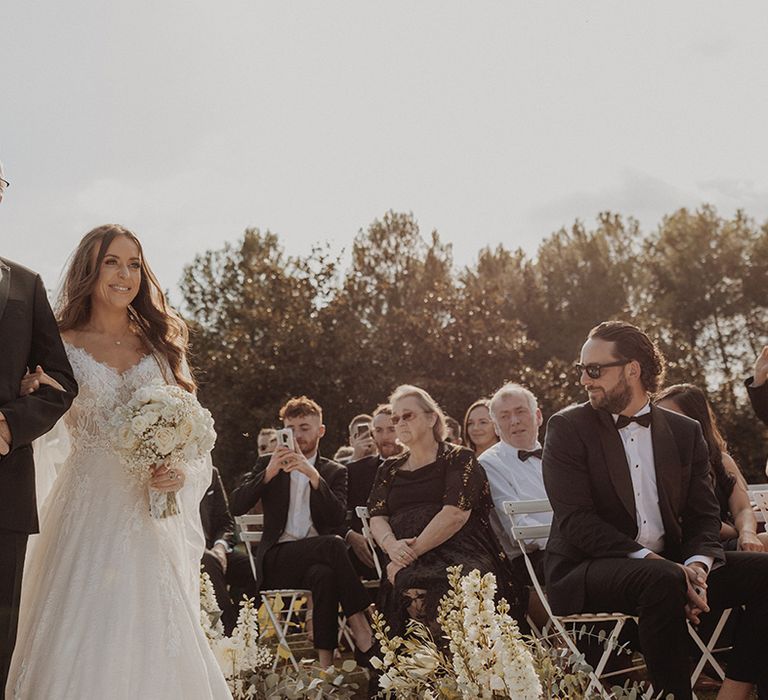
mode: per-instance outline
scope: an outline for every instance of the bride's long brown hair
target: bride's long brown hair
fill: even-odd
[[[138,247],[141,267],[141,279],[139,291],[128,309],[129,319],[151,351],[165,357],[177,383],[192,393],[196,386],[190,370],[186,363],[189,333],[186,323],[168,304],[159,283],[146,261],[141,244],[135,234],[120,225],[108,224],[95,228],[84,236],[71,258],[67,268],[57,306],[57,314],[60,331],[80,329],[88,323],[92,309],[92,295],[103,260],[112,241],[119,235],[128,238]]]

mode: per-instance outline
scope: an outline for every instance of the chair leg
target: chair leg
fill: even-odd
[[[731,613],[731,609],[727,609],[722,614],[710,638],[709,642],[705,645],[703,641],[693,627],[688,623],[689,632],[694,641],[702,652],[702,654],[691,676],[691,683],[692,687],[696,683],[704,668],[708,661],[721,680],[725,679],[725,674],[723,668],[715,658],[712,653],[716,648],[716,644]]]
[[[299,671],[299,666],[285,636],[285,631],[282,624],[279,621],[272,607],[271,602],[266,594],[262,594],[261,599],[265,607],[268,617],[269,617],[278,638],[278,647],[281,646],[285,648],[289,655],[289,659],[295,670]],[[279,658],[279,653],[276,653],[272,668],[273,672],[276,669]],[[286,620],[286,629],[290,621]]]

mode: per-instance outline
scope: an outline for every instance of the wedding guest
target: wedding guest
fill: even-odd
[[[372,416],[363,415],[355,418],[350,425],[350,436],[358,453],[364,455],[358,459],[350,461],[347,465],[348,477],[348,508],[351,513],[350,523],[339,532],[351,548],[354,565],[359,574],[365,579],[370,580],[377,577],[373,557],[362,533],[362,524],[355,511],[355,507],[367,505],[370,493],[379,467],[384,460],[402,452],[402,446],[396,440],[395,428],[392,422],[392,410],[389,404],[380,404],[374,411]],[[366,425],[370,429],[357,435],[356,425]],[[367,424],[359,421],[362,417],[370,420]]]
[[[261,456],[273,453],[277,446],[277,431],[273,428],[262,428],[259,432],[257,438],[257,444],[258,456]]]
[[[495,508],[491,513],[490,521],[517,574],[530,585],[531,581],[519,547],[512,539],[510,532],[513,523],[503,508],[504,501],[541,499],[547,497],[542,476],[542,448],[537,436],[542,422],[542,416],[535,394],[519,384],[509,383],[499,389],[489,401],[490,413],[495,430],[501,439],[482,453],[478,459],[488,478],[491,494]],[[539,580],[544,581],[544,551],[546,539],[526,541],[526,548]],[[535,590],[530,588],[528,602],[528,614],[539,628],[547,622],[548,617]],[[532,514],[517,517],[517,525],[550,525],[552,514]]]
[[[305,396],[289,399],[279,412],[285,428],[292,428],[295,450],[280,445],[272,455],[260,457],[231,495],[231,511],[236,515],[246,513],[260,501],[264,507],[264,531],[255,554],[257,584],[260,589],[305,588],[312,591],[314,621],[313,638],[321,666],[328,667],[333,663],[333,652],[337,643],[339,603],[342,608],[356,644],[358,662],[368,665],[373,648],[373,637],[365,613],[371,601],[351,563],[344,541],[332,532],[344,522],[346,514],[347,472],[345,467],[318,455],[319,442],[325,433],[321,406]]]
[[[764,346],[761,352],[756,359],[752,376],[746,379],[745,383],[752,406],[758,418],[768,426],[768,346]]]
[[[542,475],[542,448],[537,436],[543,419],[535,395],[529,390],[519,384],[509,383],[499,389],[491,399],[489,405],[494,428],[502,439],[480,455],[479,460],[487,476],[494,505],[491,522],[495,527],[498,537],[509,557],[519,561],[521,554],[519,547],[512,541],[510,531],[512,524],[509,517],[504,511],[502,502],[512,500],[527,500],[547,498]],[[530,557],[537,567],[543,566],[545,540],[532,540],[527,546]],[[551,514],[534,514],[519,517],[519,525],[551,524]]]
[[[216,598],[222,613],[222,623],[226,633],[230,634],[235,626],[239,612],[239,602],[244,594],[250,597],[256,597],[257,593],[247,554],[234,549],[236,543],[234,520],[230,512],[226,493],[218,469],[214,467],[212,481],[201,501],[200,507],[201,521],[206,541],[206,548],[202,558],[202,567],[210,576]]]
[[[349,446],[352,447],[351,461],[357,461],[370,456],[375,456],[377,452],[376,446],[372,434],[372,425],[373,417],[368,414],[359,414],[353,418],[348,427],[349,437]]]
[[[77,393],[77,385],[40,277],[35,273],[7,259],[0,258],[0,397],[0,493],[3,497],[0,512],[0,696],[5,688],[8,669],[16,640],[22,577],[29,535],[39,531],[35,485],[35,467],[31,443],[49,430],[68,409]],[[32,395],[20,396],[19,383],[27,368],[45,369],[61,390],[51,385],[39,386]],[[0,202],[9,185],[0,163]]]
[[[701,427],[708,449],[710,468],[710,478],[720,509],[720,540],[726,550],[764,551],[764,546],[768,541],[768,533],[757,534],[757,522],[747,491],[746,482],[733,458],[728,454],[726,443],[718,427],[713,411],[703,391],[693,384],[678,384],[666,388],[654,397],[654,404],[696,420]]]
[[[480,399],[471,404],[465,415],[463,433],[466,439],[466,445],[478,456],[487,449],[498,442],[499,438],[496,433],[490,415],[487,399]]]
[[[452,417],[447,415],[445,416],[446,436],[446,441],[456,445],[463,445],[461,427],[458,421]]]
[[[385,553],[386,571],[380,590],[380,608],[397,635],[402,632],[408,617],[420,620],[435,628],[438,602],[448,589],[446,567],[461,564],[466,572],[475,569],[496,574],[500,594],[511,603],[513,614],[520,614],[521,588],[513,584],[509,563],[489,525],[488,518],[491,502],[487,479],[471,450],[446,442],[445,416],[428,392],[415,386],[404,385],[397,388],[390,398],[392,417],[399,441],[407,447],[404,453],[387,459],[380,467],[369,500],[372,534]]]
[[[720,542],[719,507],[711,486],[709,456],[700,426],[694,420],[650,405],[649,395],[658,390],[664,371],[664,357],[646,334],[628,322],[612,321],[593,327],[582,349],[577,369],[589,402],[562,410],[549,419],[543,455],[543,476],[554,514],[545,563],[548,598],[555,614],[614,611],[639,616],[639,639],[655,693],[673,694],[676,700],[691,699],[688,654],[690,642],[685,618],[696,624],[710,610],[745,605],[746,612],[735,626],[733,647],[719,699],[749,698],[754,683],[767,680],[768,639],[763,632],[768,624],[768,555],[754,552],[724,552]]]

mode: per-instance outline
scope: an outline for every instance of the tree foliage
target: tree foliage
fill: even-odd
[[[185,270],[182,286],[187,315],[193,328],[193,362],[198,369],[202,398],[215,414],[219,435],[215,458],[229,484],[254,462],[257,429],[276,425],[279,406],[290,396],[306,393],[322,403],[328,428],[323,450],[327,452],[346,441],[346,425],[354,414],[370,411],[400,383],[415,383],[429,390],[448,412],[461,420],[466,406],[511,379],[527,385],[538,395],[545,416],[584,397],[572,368],[588,330],[603,320],[622,317],[644,327],[659,340],[669,362],[669,382],[691,381],[707,387],[737,459],[750,479],[757,479],[764,458],[763,431],[751,414],[741,383],[765,339],[768,326],[768,225],[759,228],[741,212],[726,220],[706,206],[694,212],[682,209],[665,218],[654,232],[643,236],[637,221],[603,212],[592,229],[579,222],[544,239],[534,257],[501,246],[479,250],[476,263],[457,269],[450,248],[435,231],[424,237],[413,214],[389,212],[356,235],[347,267],[320,246],[303,256],[287,256],[275,234],[249,228],[238,242],[197,256]]]

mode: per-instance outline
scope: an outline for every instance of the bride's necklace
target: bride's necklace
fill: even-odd
[[[129,338],[136,335],[130,328],[128,330],[117,338],[111,337],[106,333],[102,332],[101,333],[116,346],[121,346],[124,341]],[[93,329],[89,329],[95,332],[100,332]]]

